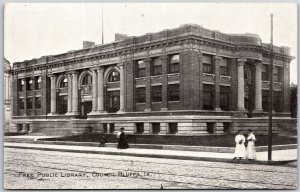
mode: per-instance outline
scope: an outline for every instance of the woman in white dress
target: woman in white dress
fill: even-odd
[[[249,131],[247,138],[248,145],[247,146],[247,159],[250,160],[255,160],[256,158],[255,142],[256,140],[255,136],[252,131],[251,129],[247,130]]]
[[[236,146],[234,154],[234,159],[238,158],[241,159],[246,157],[246,149],[244,144],[246,140],[244,136],[241,133],[241,131],[239,131],[235,138]]]

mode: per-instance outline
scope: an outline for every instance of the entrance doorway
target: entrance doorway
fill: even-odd
[[[112,113],[113,113],[117,112],[120,108],[120,91],[108,91],[107,94],[107,112]]]
[[[86,119],[87,118],[87,114],[91,112],[92,110],[92,101],[84,101],[86,102],[82,102],[81,107],[81,117]]]

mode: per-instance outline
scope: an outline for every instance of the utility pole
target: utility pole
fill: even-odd
[[[272,159],[272,136],[273,138],[272,129],[272,124],[273,100],[273,14],[271,14],[271,35],[270,52],[270,61],[269,78],[269,123],[268,140],[268,161],[271,161]]]

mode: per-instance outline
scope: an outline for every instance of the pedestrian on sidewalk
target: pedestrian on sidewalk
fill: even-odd
[[[244,136],[242,134],[240,129],[238,132],[238,134],[235,138],[236,146],[234,154],[234,158],[232,159],[237,159],[235,158],[241,159],[246,157],[246,151],[245,142],[246,140]]]
[[[119,132],[118,136],[119,134],[118,147],[116,148],[121,149],[125,149],[129,148],[129,146],[127,140],[126,135],[124,131],[124,130],[123,126],[120,130],[120,134]]]
[[[255,160],[256,158],[255,142],[256,140],[255,135],[254,135],[252,130],[250,129],[248,130],[247,143],[248,141],[247,150],[247,159],[250,160]]]
[[[105,143],[107,142],[106,137],[103,135],[103,136],[99,138],[101,138],[100,141],[100,147],[105,147]]]

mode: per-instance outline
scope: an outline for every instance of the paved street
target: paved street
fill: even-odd
[[[238,164],[213,162],[182,160],[135,157],[110,155],[94,154],[45,151],[26,149],[4,148],[4,187],[7,189],[159,189],[162,185],[164,189],[266,189],[295,189],[297,185],[297,168],[289,166],[277,166],[246,164]]]

